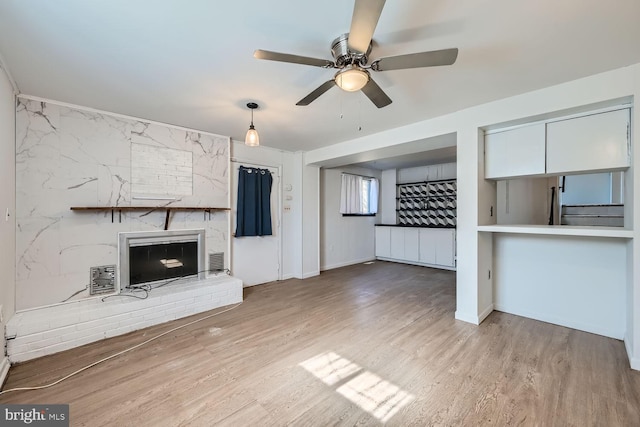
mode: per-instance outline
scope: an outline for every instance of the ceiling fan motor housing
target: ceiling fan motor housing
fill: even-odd
[[[368,49],[364,54],[350,51],[348,47],[348,38],[349,34],[345,33],[336,38],[331,45],[331,51],[337,68],[343,68],[350,64],[361,66],[365,66],[368,60],[368,55],[370,54],[372,47],[372,42],[370,42]]]

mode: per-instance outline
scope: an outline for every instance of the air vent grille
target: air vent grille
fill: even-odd
[[[90,267],[90,295],[110,293],[115,291],[115,279],[116,265],[108,265],[106,266]]]
[[[209,272],[220,272],[224,271],[224,252],[218,252],[214,253],[209,253]]]

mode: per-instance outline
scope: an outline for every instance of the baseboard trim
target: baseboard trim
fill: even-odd
[[[623,332],[596,327],[592,325],[582,323],[543,314],[535,312],[531,312],[526,310],[513,309],[499,304],[494,304],[494,310],[523,317],[548,323],[570,328],[620,340],[624,340],[624,334]]]
[[[462,313],[458,311],[455,312],[455,319],[476,325],[478,325],[481,323],[493,312],[494,308],[493,304],[488,307],[478,315],[471,314],[467,313]]]
[[[455,319],[476,325],[479,325],[478,317],[467,313],[462,313],[456,310],[455,315]]]
[[[456,267],[424,263],[417,261],[410,261],[404,260],[385,257],[377,256],[376,259],[382,261],[394,262],[399,263],[405,264],[414,265],[425,267],[439,269],[452,271],[456,271]]]
[[[0,390],[2,389],[6,380],[10,367],[10,362],[7,356],[4,356],[2,360],[0,362]]]
[[[478,324],[482,323],[494,310],[494,306],[495,305],[491,304],[483,311],[482,311],[478,317]]]
[[[295,275],[293,274],[286,274],[282,276],[280,280],[286,280],[295,278]]]
[[[304,279],[314,277],[320,275],[320,271],[316,271],[312,272],[306,273],[302,275],[302,279]]]
[[[365,258],[356,260],[352,260],[335,264],[328,265],[326,266],[321,266],[320,270],[325,271],[352,265],[359,264],[375,260],[375,257],[367,257],[369,258]]]
[[[630,346],[629,340],[627,336],[625,336],[624,342],[631,369],[635,370],[640,371],[640,358],[637,358],[633,357],[633,352]]]

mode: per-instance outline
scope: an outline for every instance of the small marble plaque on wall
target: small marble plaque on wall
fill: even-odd
[[[131,143],[131,185],[132,193],[137,194],[182,195],[193,195],[193,152],[185,151],[142,144]]]

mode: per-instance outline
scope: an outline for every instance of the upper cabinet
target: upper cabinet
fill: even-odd
[[[630,145],[629,137],[630,109],[624,109],[567,120],[560,121],[547,124],[547,173],[554,174],[588,171],[607,170],[619,170],[630,166]]]
[[[544,123],[539,123],[485,135],[485,179],[500,179],[524,176],[555,175],[608,170],[621,170],[630,167],[629,137],[630,110],[628,108],[574,118]]]
[[[534,124],[506,131],[485,135],[485,178],[498,178],[541,174],[545,174],[545,123]]]

